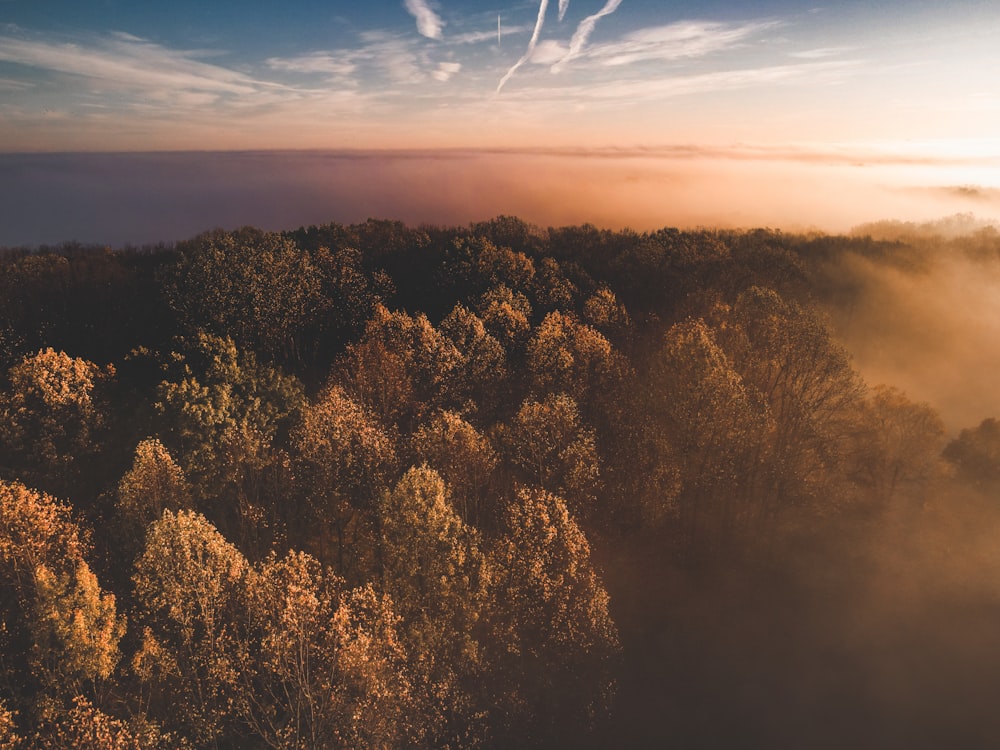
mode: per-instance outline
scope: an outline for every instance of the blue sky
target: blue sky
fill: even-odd
[[[1000,67],[1000,4],[983,2],[843,2],[828,6],[794,2],[655,2],[651,0],[549,0],[515,3],[415,0],[252,2],[0,0],[0,151],[271,148],[578,147],[636,148],[679,143],[835,146],[895,143],[963,151],[993,148],[1000,125],[1000,96],[994,74]]]

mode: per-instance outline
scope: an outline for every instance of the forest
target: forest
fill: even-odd
[[[387,220],[305,227],[294,231],[214,230],[175,244],[117,250],[76,244],[0,250],[0,748],[111,748],[995,747],[1000,740],[1000,502],[1000,415],[986,412],[963,424],[891,382],[867,382],[848,348],[868,330],[890,338],[900,322],[876,314],[885,279],[932,285],[940,263],[959,264],[981,279],[1000,274],[1000,233],[989,227],[956,232],[888,223],[837,236],[760,230],[610,231],[587,225],[545,229],[503,216],[465,227],[411,226]]]

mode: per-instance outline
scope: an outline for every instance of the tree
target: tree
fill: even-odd
[[[823,479],[842,462],[850,436],[853,414],[863,394],[863,384],[851,366],[847,352],[833,340],[828,329],[816,314],[782,298],[773,290],[754,287],[739,295],[725,326],[724,345],[743,383],[767,403],[771,419],[768,441],[770,453],[765,495],[777,501],[800,501],[822,494]]]
[[[8,372],[9,389],[0,394],[0,444],[14,460],[23,478],[43,488],[63,494],[79,492],[80,463],[97,452],[105,418],[101,390],[103,384],[114,376],[114,367],[102,368],[95,364],[49,348],[25,357]]]
[[[404,652],[396,632],[397,618],[388,597],[378,596],[370,586],[353,590],[308,555],[293,552],[280,559],[272,556],[255,571],[247,588],[247,638],[239,677],[244,686],[237,697],[236,708],[256,734],[271,748],[396,747],[412,744],[420,730],[419,713],[405,668]]]
[[[259,364],[252,352],[239,350],[232,339],[199,334],[185,353],[175,355],[175,371],[158,386],[156,407],[163,419],[161,434],[192,484],[197,506],[209,514],[222,529],[231,529],[243,548],[250,551],[263,547],[261,535],[274,532],[281,522],[279,513],[281,493],[289,489],[284,479],[284,456],[277,441],[305,401],[300,382],[269,365]]]
[[[497,465],[497,455],[488,439],[456,412],[440,411],[428,422],[420,426],[412,437],[413,450],[418,459],[437,471],[449,486],[453,503],[464,521],[478,528],[485,519],[484,514],[488,488]]]
[[[240,620],[242,596],[249,568],[246,559],[201,515],[190,511],[166,512],[148,528],[145,550],[136,562],[134,578],[137,623],[143,630],[142,644],[132,661],[133,670],[155,698],[150,704],[167,726],[177,726],[201,745],[214,743],[233,730],[232,704],[238,676],[238,635],[234,624]]]
[[[579,402],[590,402],[592,391],[598,391],[611,382],[619,368],[617,356],[607,339],[596,330],[581,323],[572,315],[556,311],[548,313],[533,335],[527,348],[527,364],[530,372],[533,394],[538,397],[560,392],[566,392]]]
[[[592,510],[600,484],[600,471],[595,432],[584,424],[575,400],[566,394],[548,395],[542,402],[529,399],[523,402],[507,431],[505,440],[511,463],[518,468],[524,481],[557,493],[566,499],[575,515],[586,517]]]
[[[36,693],[65,698],[88,691],[93,698],[99,686],[110,677],[119,659],[118,644],[125,630],[125,620],[117,615],[115,596],[103,591],[84,558],[88,547],[66,505],[17,483],[0,482],[0,659],[0,680],[22,698],[32,698]]]
[[[375,565],[377,542],[377,502],[396,476],[397,456],[393,437],[382,427],[369,410],[349,397],[341,387],[332,385],[321,393],[316,402],[303,410],[301,421],[293,432],[292,442],[300,458],[302,479],[311,510],[310,517],[318,529],[335,536],[337,546],[333,561],[340,574],[359,581],[367,579]]]
[[[507,357],[503,346],[494,335],[488,331],[482,319],[460,303],[440,323],[439,330],[455,347],[461,358],[453,378],[455,402],[467,404],[478,412],[493,413],[507,396],[505,387],[508,374]]]
[[[392,312],[378,304],[361,341],[349,346],[335,376],[353,396],[373,410],[385,424],[408,424],[434,408],[448,405],[454,397],[454,379],[463,359],[454,344],[441,334],[423,314],[412,317],[404,312]]]
[[[52,711],[45,717],[32,745],[40,750],[62,750],[66,748],[77,750],[152,750],[156,748],[185,747],[187,743],[178,743],[176,738],[161,735],[155,728],[150,727],[145,731],[136,732],[124,722],[106,714],[85,698],[79,696],[74,699],[72,708]]]
[[[955,439],[948,443],[943,452],[943,457],[956,467],[958,476],[982,488],[989,487],[1000,479],[1000,423],[994,417],[983,420],[976,428],[963,429]]]
[[[860,439],[855,455],[854,477],[873,492],[878,502],[889,505],[898,491],[905,490],[916,508],[923,505],[923,495],[931,481],[942,476],[941,449],[945,432],[944,425],[936,411],[926,403],[913,403],[898,389],[885,386],[876,387],[863,405]]]
[[[606,286],[601,285],[584,303],[583,320],[607,335],[620,333],[629,327],[631,322],[625,306],[619,302],[614,293]]]
[[[528,298],[522,293],[514,291],[503,284],[485,292],[480,298],[476,309],[486,328],[505,348],[509,355],[518,352],[526,340],[531,328],[532,308]]]
[[[117,492],[117,509],[126,537],[141,546],[145,536],[145,530],[148,525],[161,517],[164,510],[175,511],[192,508],[191,491],[183,472],[160,441],[153,437],[141,441],[136,447],[132,466],[119,482]]]
[[[760,437],[768,428],[767,407],[749,393],[723,350],[719,347],[711,330],[703,320],[697,319],[673,325],[667,333],[661,349],[652,362],[650,376],[651,386],[649,403],[669,436],[680,473],[681,487],[678,506],[682,537],[690,552],[696,549],[704,553],[733,540],[733,531],[761,512],[753,504],[758,476]]]
[[[608,610],[609,597],[593,566],[589,543],[559,497],[540,489],[521,489],[505,510],[503,531],[494,555],[496,569],[491,600],[496,608],[492,617],[502,680],[496,706],[496,720],[519,744],[534,743],[549,747],[559,738],[565,743],[566,735],[589,727],[608,711],[613,690],[613,663],[620,648],[617,630]]]
[[[546,312],[557,310],[571,312],[575,307],[579,291],[575,284],[568,278],[559,263],[554,258],[546,256],[538,264],[533,285],[536,304],[539,309]]]
[[[245,227],[233,232],[216,230],[202,235],[180,246],[181,255],[177,264],[167,275],[165,287],[172,307],[191,332],[205,331],[223,337],[231,337],[240,348],[253,351],[268,359],[278,357],[294,363],[299,357],[299,334],[311,318],[319,300],[320,275],[307,254],[282,235]]]
[[[115,595],[102,591],[95,576],[85,562],[79,561],[71,574],[57,574],[42,564],[35,569],[35,598],[33,631],[34,639],[32,659],[36,672],[53,691],[79,693],[89,684],[93,694],[97,693],[95,685],[110,678],[119,660],[118,644],[125,632],[125,619],[117,614]]]
[[[409,653],[415,657],[418,687],[439,718],[435,731],[437,743],[456,743],[463,748],[479,741],[482,730],[478,723],[480,709],[474,696],[478,693],[482,659],[479,631],[490,579],[489,564],[480,549],[479,534],[464,523],[451,505],[443,479],[428,466],[411,468],[381,503],[384,587],[395,602]]]

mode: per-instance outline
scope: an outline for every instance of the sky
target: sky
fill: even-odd
[[[667,224],[762,224],[835,230],[880,218],[925,219],[965,211],[993,219],[1000,213],[1000,3],[985,1],[750,2],[634,0],[543,0],[507,3],[496,0],[369,0],[353,3],[313,0],[0,0],[0,192],[37,204],[78,178],[79,162],[25,161],[27,153],[261,151],[275,160],[251,176],[220,156],[196,162],[217,186],[219,207],[229,180],[238,189],[278,174],[292,182],[301,157],[278,159],[277,152],[308,149],[327,152],[293,188],[318,206],[306,221],[363,220],[366,205],[325,216],[355,194],[345,175],[388,191],[372,207],[412,222],[468,221],[518,209],[539,223],[585,221],[646,229]],[[126,169],[132,182],[120,178],[121,161],[104,162],[105,194],[148,187],[150,202],[163,192],[163,175],[141,160]],[[0,223],[19,224],[0,241],[40,241],[20,212],[0,208]],[[98,241],[101,230],[54,218],[46,231],[89,232]],[[381,182],[344,164],[361,155]],[[135,164],[151,169],[136,187]],[[479,192],[473,196],[454,188],[465,182]],[[385,183],[396,173],[407,188]],[[301,212],[273,222],[298,222]]]

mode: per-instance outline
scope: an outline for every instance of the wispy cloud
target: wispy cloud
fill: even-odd
[[[463,34],[453,35],[449,35],[446,40],[449,44],[473,44],[496,40],[497,38],[497,31],[494,27],[488,30],[469,32]],[[501,36],[506,36],[523,32],[530,29],[530,26],[512,25],[503,25],[500,31]]]
[[[686,58],[700,57],[732,47],[759,33],[781,26],[780,21],[764,21],[736,24],[694,20],[641,29],[627,34],[618,41],[592,47],[587,55],[609,66],[620,66],[650,60],[668,61]]]
[[[266,84],[241,73],[197,60],[199,53],[170,50],[130,35],[113,34],[96,40],[89,45],[10,36],[0,36],[0,60],[45,71],[97,79],[105,83],[133,89],[173,91],[182,90],[209,91],[233,95],[249,95]]]
[[[801,59],[824,59],[839,56],[850,52],[854,49],[850,47],[824,47],[805,50],[790,53],[790,57]]]
[[[336,77],[347,76],[356,71],[358,65],[341,55],[336,55],[324,52],[316,52],[291,58],[268,58],[265,63],[273,70],[303,74],[322,74]]]
[[[440,39],[442,35],[443,22],[439,16],[431,9],[426,0],[405,0],[405,6],[407,10],[416,20],[418,32],[425,37],[436,39]]]
[[[498,95],[505,85],[519,68],[532,57],[543,27],[545,14],[548,6],[548,0],[541,0],[540,3],[535,25],[526,51],[519,60],[510,67],[507,72],[501,79],[496,89]]]
[[[620,101],[625,100],[638,101],[663,99],[722,91],[809,81],[814,83],[835,81],[857,69],[862,63],[858,60],[807,62],[797,64],[726,70],[685,76],[621,79],[599,84],[525,89],[517,93],[526,102],[545,100],[549,102]]]
[[[589,39],[599,19],[615,12],[621,4],[622,0],[608,0],[598,12],[587,17],[579,24],[570,42],[569,48],[564,57],[553,66],[553,72],[557,72],[573,59],[578,56]]]

